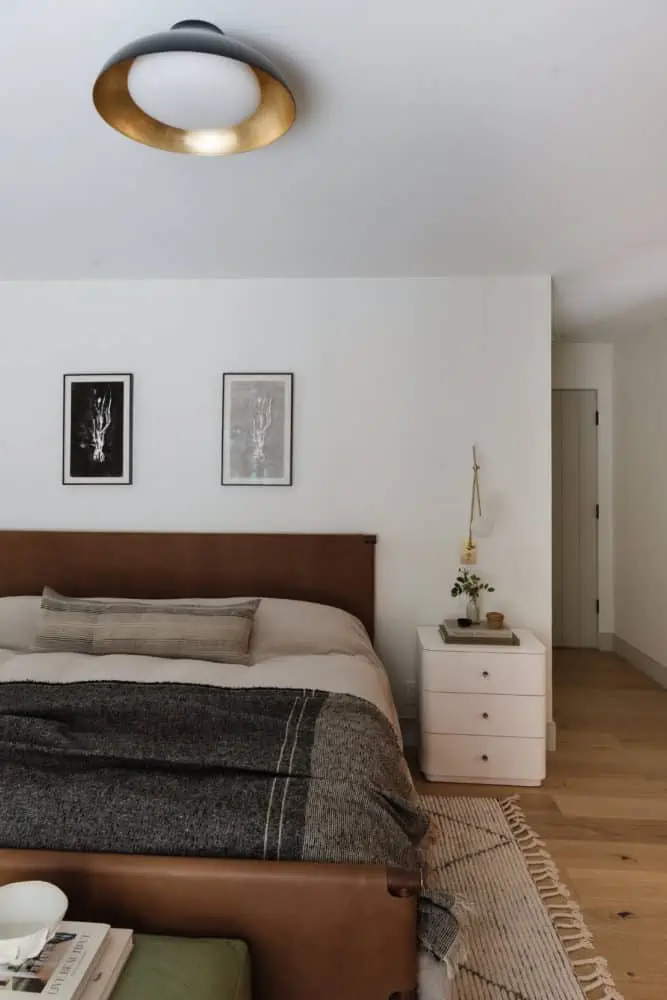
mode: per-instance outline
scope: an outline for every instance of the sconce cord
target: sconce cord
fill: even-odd
[[[476,445],[473,444],[472,450],[473,452],[473,475],[469,527],[468,546],[471,550],[473,545],[472,530],[475,507],[475,502],[477,505],[478,513],[481,520],[482,515],[481,498],[479,482],[479,467],[476,456]]]

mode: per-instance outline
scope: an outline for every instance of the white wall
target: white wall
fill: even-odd
[[[662,665],[667,665],[667,475],[666,445],[667,437],[667,325],[640,333],[635,333],[615,343],[615,436],[616,572],[616,635]]]
[[[493,602],[517,625],[531,626],[549,643],[551,623],[550,456],[550,288],[546,277],[394,280],[268,280],[0,284],[1,369],[0,374],[0,468],[2,472],[0,526],[20,528],[361,531],[378,533],[378,646],[387,663],[402,707],[414,673],[415,624],[440,620],[450,603],[448,595],[468,517],[472,441],[479,442],[483,489],[496,525],[493,535],[480,543],[480,569],[498,588]],[[219,479],[221,371],[286,370],[295,372],[294,488],[220,488]],[[62,374],[97,370],[135,373],[135,484],[131,487],[64,487],[60,485]]]
[[[610,637],[614,632],[614,521],[613,488],[613,381],[614,345],[604,343],[575,343],[562,341],[552,344],[552,385],[554,389],[597,389],[600,422],[598,433],[598,491],[600,510],[598,537],[598,594],[600,603],[599,628],[601,635]]]

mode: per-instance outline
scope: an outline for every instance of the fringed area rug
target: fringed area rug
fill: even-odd
[[[555,863],[535,833],[530,829],[516,799],[501,801],[491,798],[420,796],[420,803],[432,818],[428,881],[458,895],[467,911],[464,921],[462,951],[457,955],[454,1000],[623,1000],[615,986],[605,960],[593,954],[592,938],[580,909],[561,880]]]

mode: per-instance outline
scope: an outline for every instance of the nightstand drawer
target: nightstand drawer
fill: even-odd
[[[540,783],[546,772],[546,754],[545,739],[422,734],[420,767],[428,779],[435,780],[463,780],[497,782],[511,784],[516,781]]]
[[[488,652],[488,646],[484,651],[458,652],[422,651],[422,688],[427,691],[531,695],[543,696],[546,691],[546,674],[544,657],[538,654],[513,655],[509,653]]]
[[[536,738],[543,738],[545,730],[546,710],[545,698],[537,696],[493,695],[425,691],[422,698],[421,715],[421,724],[425,734],[478,735]]]

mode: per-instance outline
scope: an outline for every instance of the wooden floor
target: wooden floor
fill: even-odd
[[[519,790],[521,803],[531,825],[545,841],[574,895],[578,900],[596,940],[597,951],[608,959],[618,987],[627,1000],[667,1000],[667,692],[611,653],[580,651],[557,651],[554,655],[554,713],[558,728],[558,750],[549,756],[547,781],[540,790]],[[479,786],[441,785],[418,779],[419,790],[449,794],[498,794],[506,791]]]

